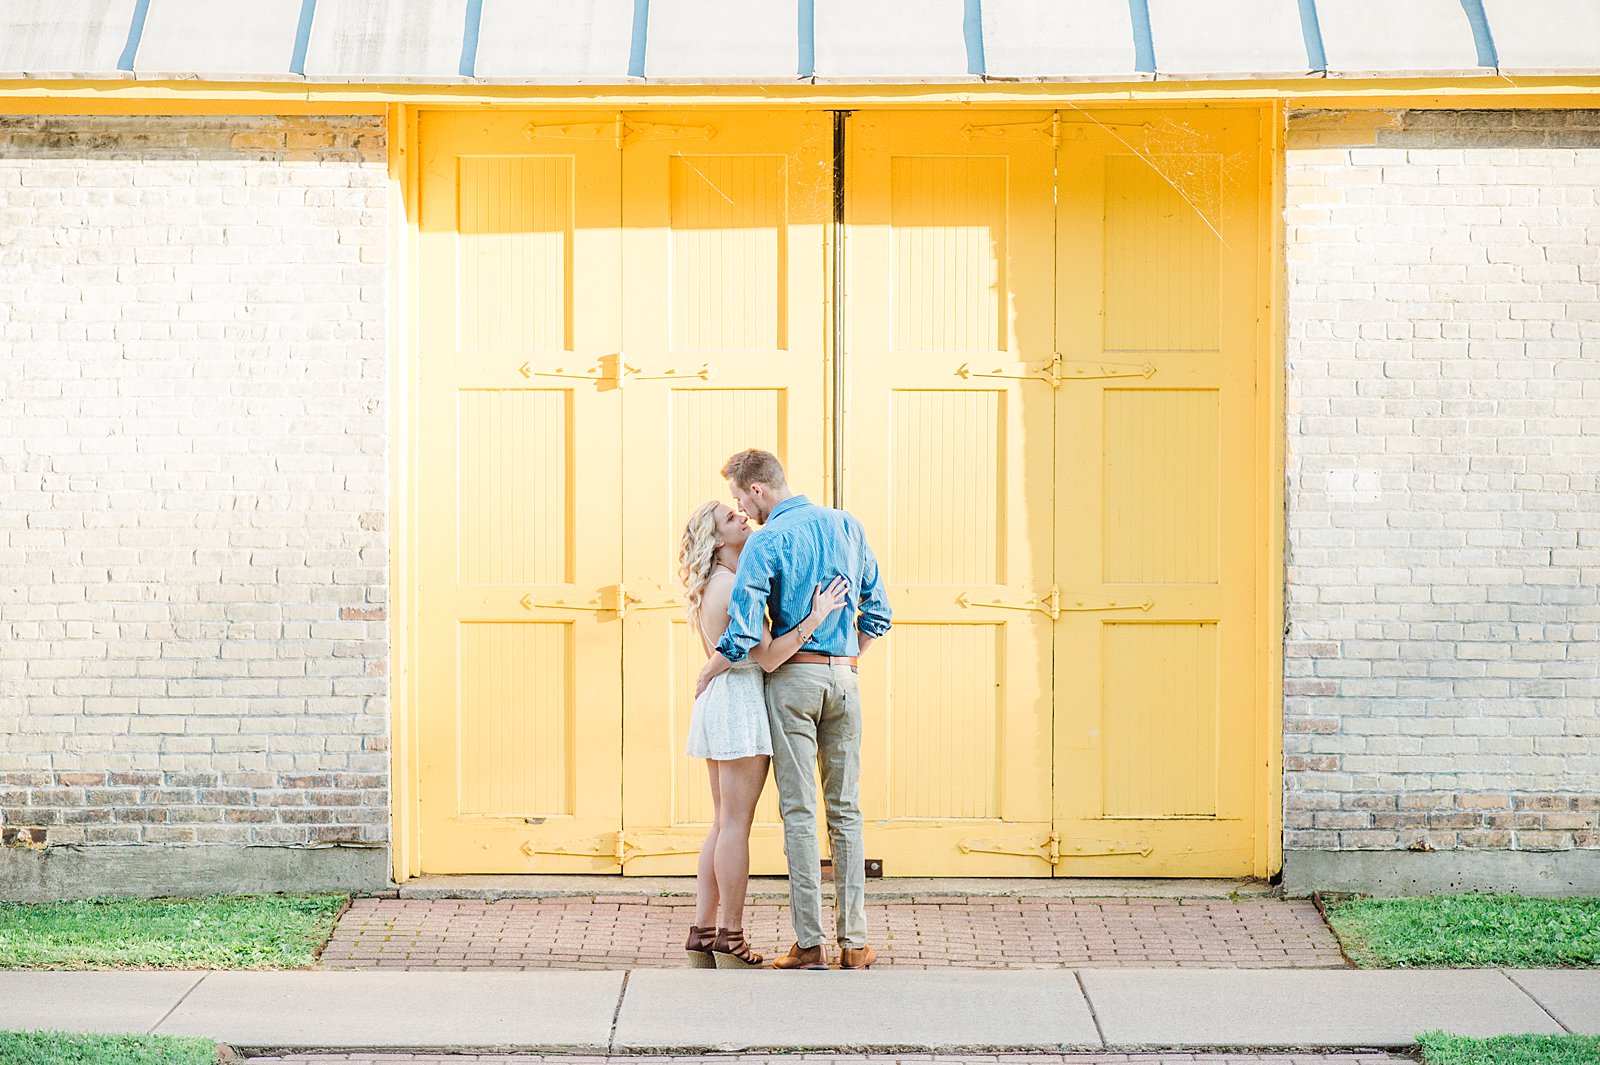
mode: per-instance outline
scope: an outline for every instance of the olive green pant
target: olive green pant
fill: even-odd
[[[773,762],[783,821],[793,923],[798,944],[805,949],[823,943],[815,774],[820,769],[833,864],[837,943],[855,949],[866,945],[862,819],[859,806],[861,712],[856,670],[845,664],[785,664],[769,675],[766,682],[766,697],[773,744]]]

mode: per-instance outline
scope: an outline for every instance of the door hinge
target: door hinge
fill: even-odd
[[[591,368],[574,373],[565,366],[558,366],[551,370],[541,370],[530,360],[525,360],[515,367],[517,373],[527,381],[537,377],[592,381],[611,388],[622,388],[630,381],[681,380],[697,379],[703,381],[711,379],[713,369],[709,363],[703,363],[697,368],[668,368],[648,373],[626,362],[620,353],[600,357]]]
[[[1138,841],[1118,841],[1078,838],[1063,840],[1060,834],[1052,832],[1047,837],[970,838],[959,841],[958,848],[963,854],[981,853],[1038,858],[1056,867],[1064,857],[1086,857],[1136,854],[1147,857],[1154,849],[1149,843]]]
[[[570,603],[564,598],[551,601],[536,600],[530,592],[518,600],[519,605],[530,611],[537,609],[570,610],[598,613],[616,613],[620,621],[635,611],[673,608],[681,605],[680,600],[663,592],[660,598],[648,598],[634,594],[624,583],[602,587],[586,602]]]
[[[543,844],[531,839],[524,842],[519,850],[526,856],[549,855],[612,859],[621,868],[634,858],[697,853],[704,842],[703,837],[692,837],[683,833],[657,832],[652,833],[620,831],[586,838]]]
[[[1060,594],[1057,586],[1052,586],[1048,593],[1042,596],[1027,596],[1020,602],[1007,602],[1000,599],[977,600],[972,598],[969,593],[964,592],[956,597],[956,603],[964,608],[979,607],[995,609],[1034,611],[1045,613],[1053,620],[1059,617],[1060,609]]]
[[[703,363],[697,368],[665,368],[657,371],[649,372],[625,363],[619,354],[618,359],[619,364],[617,381],[619,386],[629,381],[684,380],[695,379],[706,381],[712,377],[713,369],[709,363]]]
[[[679,124],[631,120],[622,117],[618,123],[617,147],[625,147],[643,134],[657,140],[674,140],[691,139],[710,140],[716,135],[716,127],[709,124]]]
[[[522,131],[528,140],[551,139],[581,139],[594,140],[610,136],[618,149],[624,147],[646,133],[655,139],[712,139],[717,129],[709,124],[696,125],[664,123],[633,120],[619,114],[609,120],[577,123],[528,123]]]
[[[1074,595],[1070,593],[1057,599],[1058,609],[1062,612],[1086,612],[1128,610],[1136,609],[1148,612],[1154,605],[1153,599],[1147,597],[1142,599],[1112,598],[1097,596]]]
[[[620,115],[610,119],[590,122],[572,123],[542,123],[530,122],[523,129],[524,136],[531,141],[543,139],[599,139],[607,136],[620,137]]]
[[[1058,586],[1053,585],[1047,594],[1040,596],[1023,596],[1020,601],[1006,601],[1002,599],[974,599],[970,593],[964,592],[957,596],[956,603],[964,608],[982,608],[1045,612],[1052,620],[1057,620],[1062,612],[1090,612],[1135,609],[1149,611],[1153,606],[1153,599],[1145,598],[1136,600],[1071,594],[1063,595]]]
[[[1058,388],[1066,381],[1134,377],[1148,379],[1155,374],[1156,368],[1150,363],[1135,364],[1073,360],[1066,360],[1058,356],[1044,366],[1021,373],[1008,372],[1003,368],[987,371],[973,370],[970,363],[964,363],[955,370],[956,375],[964,380],[980,378],[1038,381]]]
[[[969,123],[962,126],[959,131],[963,139],[970,141],[979,137],[1001,137],[1015,135],[1022,135],[1042,138],[1053,147],[1059,146],[1059,115],[1053,112],[1049,117],[1039,122],[1003,123],[982,124],[976,123]]]
[[[682,606],[682,600],[656,586],[653,590],[655,594],[650,597],[636,595],[623,584],[619,584],[617,588],[619,607],[619,616],[625,619],[630,612],[676,608]]]

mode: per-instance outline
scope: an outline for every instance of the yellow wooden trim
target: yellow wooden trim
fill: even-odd
[[[298,82],[155,81],[110,79],[0,81],[0,91],[9,113],[172,113],[175,106],[182,113],[382,113],[385,105],[557,107],[561,108],[636,109],[652,107],[868,108],[879,106],[901,109],[978,103],[990,107],[1052,108],[1064,104],[1170,106],[1195,103],[1259,106],[1281,100],[1291,107],[1387,108],[1600,107],[1600,76],[1489,77],[1480,75],[1438,78],[1199,80],[1137,82],[829,85],[809,84],[753,85],[539,85],[309,84]]]
[[[418,815],[417,700],[415,696],[413,598],[417,585],[413,522],[415,518],[415,382],[418,357],[414,317],[416,226],[416,109],[404,105],[391,105],[387,112],[389,246],[389,328],[390,404],[389,419],[391,504],[389,509],[390,555],[389,593],[391,734],[390,779],[392,809],[391,852],[394,879],[398,884],[421,872],[420,819]]]
[[[1284,150],[1286,123],[1285,106],[1280,103],[1262,110],[1261,162],[1262,228],[1268,243],[1261,270],[1261,317],[1257,367],[1257,420],[1261,450],[1258,487],[1256,492],[1258,539],[1260,546],[1258,597],[1258,705],[1261,780],[1256,789],[1261,833],[1256,845],[1255,870],[1258,877],[1274,876],[1282,867],[1283,631],[1285,586],[1284,553],[1284,420],[1283,397],[1285,347]]]

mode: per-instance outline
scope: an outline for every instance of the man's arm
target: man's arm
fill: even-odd
[[[888,603],[880,569],[875,557],[863,536],[862,545],[863,564],[861,593],[857,621],[859,653],[864,653],[874,641],[888,632],[891,626],[892,612]]]
[[[728,607],[729,623],[716,647],[721,656],[731,663],[741,662],[762,639],[764,617],[770,595],[773,576],[772,561],[764,550],[761,542],[757,540],[747,544],[741,555],[730,596]]]

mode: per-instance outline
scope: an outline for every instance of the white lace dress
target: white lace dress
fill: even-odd
[[[686,752],[689,757],[725,760],[773,754],[765,697],[765,675],[758,663],[749,657],[716,677],[694,703],[689,727]]]

